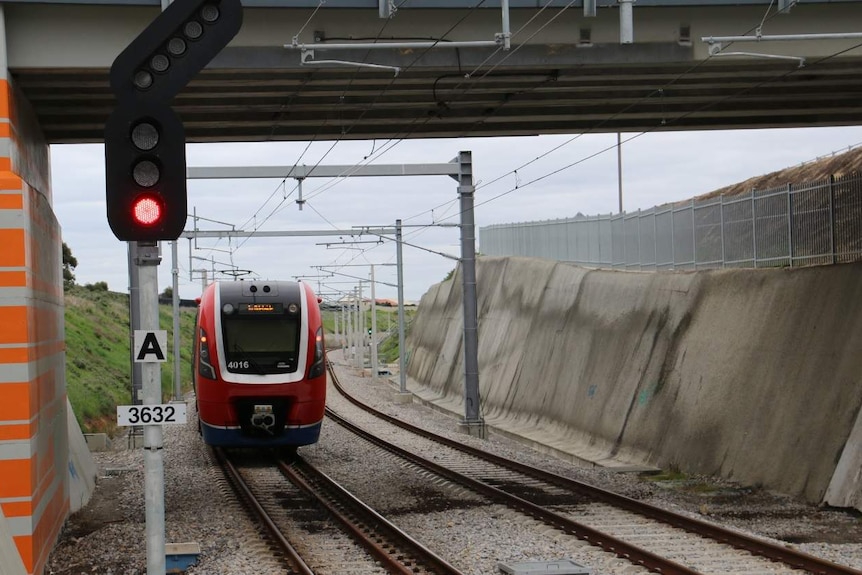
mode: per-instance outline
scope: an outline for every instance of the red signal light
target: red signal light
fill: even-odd
[[[153,226],[157,224],[162,220],[163,212],[163,205],[156,197],[149,195],[140,195],[134,202],[132,208],[132,213],[134,221],[138,224],[144,226]]]

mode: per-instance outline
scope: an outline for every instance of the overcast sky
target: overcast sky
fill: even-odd
[[[187,146],[188,166],[321,165],[446,163],[462,151],[472,151],[476,187],[476,228],[492,224],[616,212],[618,205],[616,134],[574,136],[343,142],[234,144],[197,144]],[[400,217],[405,225],[458,222],[457,183],[447,176],[370,178],[308,179],[303,183],[304,209],[297,209],[295,180],[189,180],[189,212],[224,224],[200,220],[199,229],[228,229],[227,223],[244,230],[348,229],[363,225],[390,226]],[[631,211],[689,198],[755,176],[794,165],[862,143],[861,127],[624,134],[622,151],[624,210]],[[198,240],[195,247],[186,239],[179,242],[179,277],[181,298],[196,298],[201,291],[201,267],[219,272],[232,267],[252,271],[252,278],[285,279],[322,275],[314,266],[326,266],[339,273],[368,279],[369,264],[395,264],[395,247],[390,241],[380,245],[364,243],[346,248],[316,244],[342,241],[335,237],[252,238],[246,239]],[[79,262],[75,274],[79,284],[106,281],[112,291],[128,292],[127,245],[114,237],[106,221],[104,159],[102,145],[55,145],[51,147],[53,202],[65,241]],[[429,286],[442,280],[457,262],[432,252],[460,255],[458,228],[405,228],[405,240],[430,251],[405,246],[405,299],[417,301]],[[351,290],[357,280],[337,275],[326,279],[307,279],[320,291]],[[171,285],[171,251],[166,241],[159,271],[159,292]],[[396,284],[395,265],[375,267],[377,282]],[[396,288],[378,284],[377,297],[396,298]],[[185,229],[194,227],[190,216]]]

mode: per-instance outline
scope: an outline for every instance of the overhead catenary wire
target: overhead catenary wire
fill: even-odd
[[[541,158],[567,145],[584,134],[582,133],[572,138],[566,142],[562,144],[556,146],[547,152],[537,157],[523,165],[518,168],[509,171],[481,186],[482,187],[488,186],[505,177],[509,174],[511,174],[524,167],[531,164]],[[568,165],[556,170],[550,172],[544,176],[530,181],[525,184],[520,185],[505,193],[510,193],[516,189],[524,188],[540,180],[560,172],[573,166],[578,164],[587,159],[594,157],[599,154],[591,154],[585,158],[580,161],[574,162]],[[598,123],[595,127],[586,133],[594,131],[618,115],[623,113],[632,106],[636,104],[631,104],[616,114],[612,115]],[[666,86],[669,86],[678,81],[687,74],[692,72],[699,66],[709,60],[709,57],[707,59],[686,71],[667,83]],[[692,113],[705,109],[712,105],[716,105],[715,101],[714,103],[706,105],[698,110],[693,111]],[[649,95],[642,98],[637,102],[640,102],[653,96],[654,96],[656,92],[654,92]],[[456,200],[451,201],[447,202],[436,207],[441,207],[451,205]],[[687,116],[689,114],[685,114],[674,119],[670,122],[675,122]],[[739,94],[726,97],[718,102],[723,101],[729,98],[734,97]],[[615,148],[617,146],[612,146],[602,151],[608,151]],[[764,19],[761,23],[761,27],[768,19],[764,15]],[[644,134],[654,130],[649,130],[634,137],[639,137]],[[386,147],[381,148],[381,151],[388,151],[391,147],[386,148]],[[402,139],[397,140],[394,145],[397,145],[397,142],[403,141],[403,137]],[[381,94],[385,93],[386,88],[379,93]],[[758,84],[758,86],[762,85],[768,81]],[[421,230],[416,230],[418,231],[412,233],[420,233]],[[627,142],[635,138],[631,138],[625,141]],[[454,214],[447,219],[453,217],[458,214]],[[479,204],[480,205],[488,202],[486,201]],[[418,217],[416,216],[411,216],[410,218]],[[394,140],[390,140],[391,143]],[[495,197],[501,197],[500,195]],[[422,213],[428,213],[426,211]],[[745,91],[739,92],[744,93]]]
[[[661,87],[654,90],[645,96],[626,106],[618,112],[600,121],[590,129],[575,135],[571,138],[555,146],[529,161],[503,173],[487,182],[476,186],[476,190],[489,186],[506,177],[516,174],[520,170],[566,146],[586,135],[595,132],[604,125],[638,105],[661,93],[692,73],[712,59],[713,55],[709,54],[707,58],[693,65],[673,78]],[[760,24],[749,29],[743,34],[748,34],[762,27],[768,21],[789,9],[788,7],[775,13],[767,18],[768,10]],[[437,209],[453,203],[458,200],[449,200],[430,209],[405,218],[404,221],[418,218]],[[616,148],[616,145],[602,151],[602,153]],[[599,154],[591,154],[587,159],[597,156]],[[519,186],[517,186],[507,193],[515,191]],[[785,77],[782,75],[770,81]],[[702,108],[690,113],[700,112]],[[757,87],[765,84],[760,82]]]
[[[626,143],[675,122],[731,99],[739,97],[766,84],[781,80],[797,72],[798,68],[788,71],[767,79],[755,85],[740,90],[734,93],[704,105],[699,108],[680,115],[652,129],[637,134],[622,142]],[[474,209],[532,185],[585,162],[593,158],[616,149],[617,145],[611,145],[568,164],[544,174],[526,182],[520,182],[513,187],[488,199],[475,204]],[[846,53],[862,47],[862,42],[825,56],[810,64],[809,68],[815,66]],[[493,183],[505,176],[516,172],[521,168],[516,168],[488,183]],[[450,219],[461,214],[459,212],[441,219]],[[410,233],[414,235],[426,228],[421,228]],[[451,200],[437,207],[453,203],[457,200]],[[564,145],[569,143],[583,134],[566,141]],[[431,210],[426,210],[419,215],[426,214]],[[560,144],[551,150],[560,149]],[[377,248],[372,246],[369,251]],[[679,77],[673,80],[678,81]]]

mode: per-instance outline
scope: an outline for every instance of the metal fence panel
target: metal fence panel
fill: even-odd
[[[655,208],[650,209],[639,213],[639,245],[640,263],[642,267],[656,269],[656,231]]]
[[[730,267],[754,267],[755,241],[753,230],[753,206],[751,196],[722,202],[724,260],[726,265]]]
[[[623,214],[611,218],[612,234],[613,241],[612,246],[613,257],[612,260],[612,267],[624,267],[626,264],[624,237],[625,237],[625,222]]]
[[[757,266],[762,267],[771,267],[792,265],[792,260],[790,252],[790,240],[792,224],[792,208],[788,188],[782,190],[767,190],[754,193],[754,245],[756,250]]]
[[[612,223],[610,219],[603,218],[598,220],[599,232],[599,236],[596,251],[598,255],[598,260],[602,266],[607,266],[611,267],[613,264],[613,254]]]
[[[857,176],[832,179],[827,183],[832,201],[833,210],[832,219],[834,223],[833,248],[832,252],[836,262],[845,262],[854,261],[862,258],[862,178]]]
[[[630,213],[600,216],[578,216],[565,219],[496,225],[480,228],[480,249],[485,255],[518,255],[548,258],[590,266],[629,269],[691,269],[712,267],[793,266],[856,261],[862,259],[862,176],[855,174],[823,181],[750,192],[746,195],[724,196]]]
[[[695,233],[694,228],[694,202],[689,205],[678,209],[673,209],[673,227],[672,227],[674,243],[674,267],[678,269],[694,269],[696,257],[695,248],[696,244],[694,240]]]
[[[792,217],[791,228],[791,233],[794,240],[792,258],[794,264],[804,265],[820,263],[830,263],[832,259],[831,251],[832,235],[831,199],[828,182],[815,186],[808,186],[791,189],[789,193]]]
[[[695,241],[696,259],[695,263],[697,268],[720,267],[722,263],[722,231],[721,221],[722,217],[721,198],[716,198],[695,203],[694,210]]]
[[[656,269],[672,269],[674,264],[673,243],[673,211],[671,207],[655,213],[655,259]]]

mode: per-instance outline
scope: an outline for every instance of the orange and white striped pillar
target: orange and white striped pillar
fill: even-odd
[[[67,414],[66,407],[61,232],[52,208],[48,146],[28,102],[16,88],[8,73],[3,5],[0,4],[0,170],[0,507],[15,546],[28,573],[41,574],[69,511]]]

